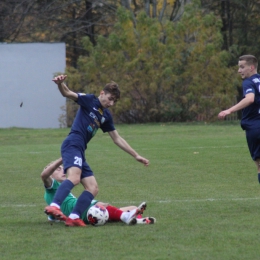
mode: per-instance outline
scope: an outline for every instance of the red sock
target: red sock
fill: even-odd
[[[109,214],[109,220],[114,221],[121,221],[120,216],[122,215],[123,211],[113,206],[110,205],[106,207],[107,210]]]

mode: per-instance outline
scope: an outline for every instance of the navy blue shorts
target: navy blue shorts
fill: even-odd
[[[82,171],[81,175],[81,179],[94,175],[90,167],[87,163],[85,159],[84,150],[80,149],[74,145],[74,142],[70,141],[64,141],[61,148],[61,152],[63,163],[63,167],[66,174],[67,169],[71,167],[77,167],[81,169]]]
[[[260,129],[258,128],[259,129],[246,130],[246,137],[248,146],[251,156],[254,161],[259,158],[260,160]]]

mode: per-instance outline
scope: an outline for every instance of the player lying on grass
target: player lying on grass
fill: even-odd
[[[156,219],[152,217],[142,217],[143,212],[146,208],[146,203],[144,202],[139,205],[139,207],[133,206],[129,206],[121,208],[117,208],[107,203],[100,202],[96,200],[92,200],[90,207],[86,210],[82,216],[83,221],[87,224],[89,224],[87,216],[88,209],[92,206],[96,204],[100,204],[103,206],[105,206],[109,214],[109,221],[121,221],[129,225],[138,224],[154,224],[156,221]],[[43,182],[45,187],[45,191],[44,198],[48,206],[51,202],[59,186],[62,181],[66,180],[66,176],[63,169],[62,162],[62,158],[59,158],[46,166],[41,174],[41,178]],[[48,220],[51,221],[59,220],[62,221],[66,221],[67,216],[71,213],[77,201],[77,199],[74,195],[70,193],[66,198],[62,204],[61,207],[62,214],[57,218],[57,216],[48,215]]]

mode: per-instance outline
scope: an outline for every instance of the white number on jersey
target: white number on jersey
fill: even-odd
[[[82,158],[80,158],[76,156],[74,158],[74,164],[77,165],[82,166]]]

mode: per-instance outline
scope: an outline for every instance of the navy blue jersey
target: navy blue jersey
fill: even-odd
[[[79,110],[78,110],[69,134],[67,140],[71,139],[78,147],[78,144],[81,148],[85,149],[87,148],[87,144],[92,138],[96,133],[99,128],[101,128],[103,132],[109,132],[115,130],[112,117],[108,109],[103,109],[99,100],[99,99],[92,94],[88,94],[78,93],[78,98],[77,102],[80,106]]]
[[[255,98],[254,103],[243,109],[241,122],[241,126],[243,130],[248,130],[253,129],[260,128],[260,74],[255,74],[250,77],[245,79],[242,84],[243,90],[243,97],[247,96],[246,95],[246,94],[253,93],[255,94]]]

